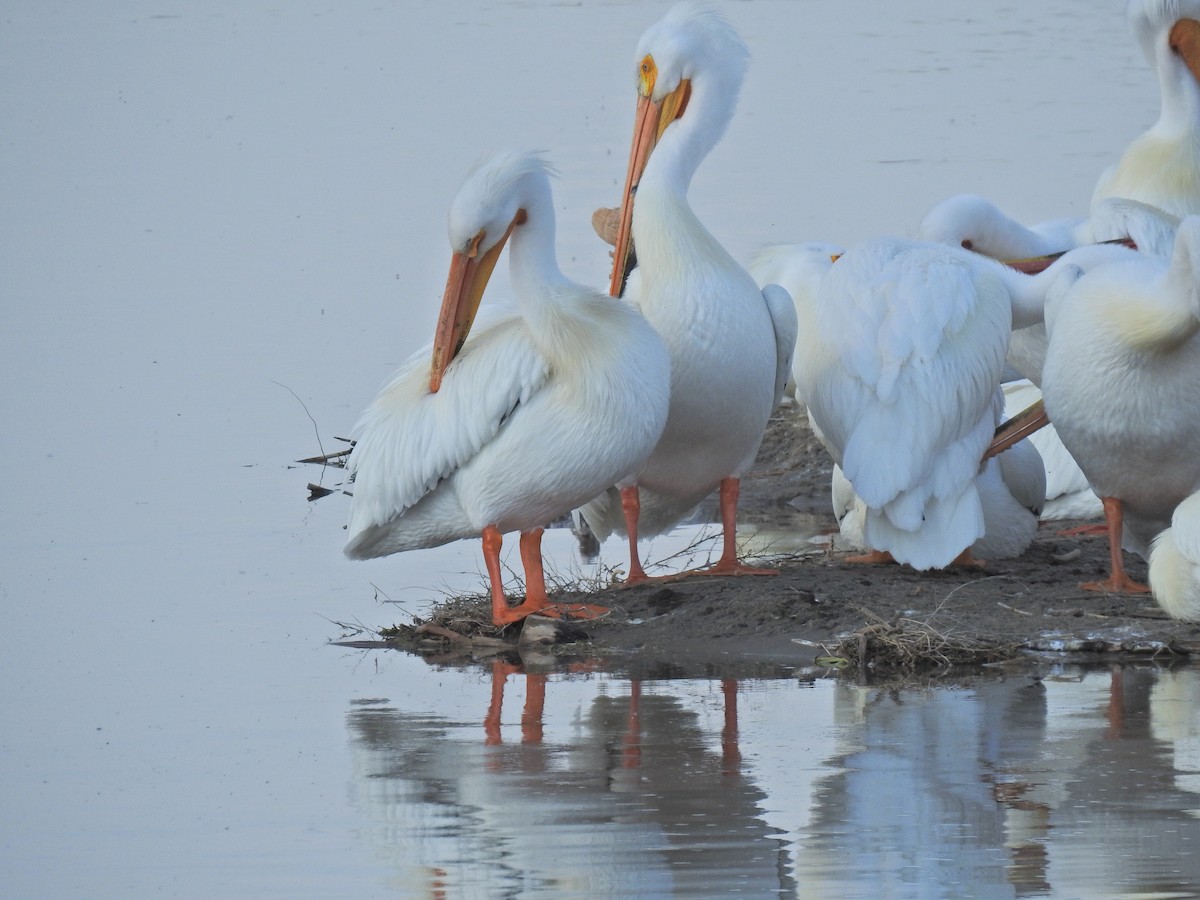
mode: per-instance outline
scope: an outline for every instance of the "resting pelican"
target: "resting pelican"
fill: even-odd
[[[1085,264],[1098,255],[1132,255],[1134,251],[1116,247],[1081,247],[1037,275],[1027,275],[961,248],[883,237],[864,242],[833,261],[826,245],[810,244],[775,249],[775,256],[793,254],[792,271],[803,276],[783,284],[795,300],[801,338],[793,361],[797,388],[829,451],[866,505],[863,542],[875,552],[869,562],[889,557],[922,570],[975,561],[969,548],[986,533],[978,477],[1003,405],[1000,383],[1010,330],[1041,320],[1046,292],[1074,258]]]
[[[671,357],[671,401],[666,428],[653,453],[637,471],[637,486],[623,491],[618,504],[611,491],[579,510],[591,530],[601,538],[624,525],[630,545],[629,581],[645,580],[636,544],[637,537],[667,530],[719,486],[724,540],[720,561],[703,572],[714,574],[764,574],[770,571],[743,566],[736,557],[736,510],[740,478],[753,463],[771,412],[781,396],[795,339],[795,321],[790,298],[778,287],[762,291],[697,219],[687,200],[687,190],[696,169],[721,136],[732,115],[746,66],[747,50],[731,26],[714,11],[682,2],[643,34],[636,53],[637,116],[617,235],[611,293],[618,294],[624,284],[631,238],[636,245],[640,280],[635,300],[666,343]]]
[[[1183,500],[1172,514],[1171,527],[1159,534],[1153,541],[1150,554],[1149,579],[1151,589],[1159,605],[1173,618],[1200,622],[1200,491]]]
[[[1064,443],[1103,502],[1108,527],[1112,573],[1107,581],[1083,585],[1087,590],[1146,591],[1126,575],[1121,558],[1122,532],[1126,547],[1146,557],[1150,540],[1168,526],[1173,509],[1200,486],[1200,218],[1192,215],[1180,225],[1171,259],[1141,255],[1094,269],[1086,274],[1068,268],[1047,299],[1046,324],[1050,338],[1043,378],[1045,408]]]
[[[670,362],[662,341],[634,308],[570,281],[559,271],[554,254],[555,223],[548,166],[537,154],[508,152],[488,160],[470,174],[451,205],[448,228],[453,257],[430,364],[427,350],[409,359],[362,415],[349,465],[355,479],[346,555],[360,560],[482,535],[496,625],[507,624],[548,606],[540,555],[541,527],[612,484],[621,484],[655,447],[667,417]],[[468,336],[494,264],[509,237],[511,278],[518,308]],[[526,602],[510,609],[504,595],[499,560],[502,532],[518,530],[526,581]]]

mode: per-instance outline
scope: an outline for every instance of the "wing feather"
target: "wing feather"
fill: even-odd
[[[824,281],[817,313],[823,340],[831,343],[831,356],[837,360],[818,381],[810,404],[823,431],[842,449],[841,465],[858,493],[870,507],[883,508],[909,492],[894,509],[898,527],[919,528],[920,512],[928,497],[949,498],[974,477],[1001,406],[998,388],[1011,321],[1011,304],[1003,284],[995,276],[940,248],[885,241],[864,245],[835,264]]]
[[[528,401],[546,383],[550,366],[536,347],[521,316],[512,314],[500,318],[484,331],[476,331],[448,370],[438,393],[428,392],[429,352],[423,350],[409,359],[367,408],[356,427],[357,442],[347,464],[355,479],[355,501],[351,511],[350,535],[368,526],[385,524],[409,508],[473,458],[498,433],[517,406]]]

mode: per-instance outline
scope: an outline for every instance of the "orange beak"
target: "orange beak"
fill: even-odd
[[[1171,48],[1178,53],[1196,80],[1200,83],[1200,22],[1194,19],[1186,18],[1177,21],[1169,32],[1168,41]]]
[[[652,99],[650,93],[654,83],[652,77],[638,97],[632,145],[620,210],[620,215],[613,257],[613,268],[610,283],[610,296],[621,297],[627,279],[632,247],[632,221],[634,196],[650,155],[666,128],[683,114],[690,96],[690,81],[684,78],[675,90],[658,101]]]
[[[1025,410],[999,425],[996,429],[993,440],[985,452],[984,460],[998,455],[1050,423],[1042,400],[1038,400]]]
[[[524,210],[520,210],[503,236],[497,243],[480,255],[478,248],[485,235],[482,230],[475,236],[466,251],[454,252],[435,333],[430,379],[430,392],[438,392],[447,369],[462,349],[477,314],[483,294],[500,254],[514,227],[525,220]]]

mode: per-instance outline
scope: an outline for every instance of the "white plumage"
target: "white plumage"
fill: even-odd
[[[1125,547],[1146,556],[1150,539],[1167,527],[1174,507],[1200,486],[1200,215],[1181,223],[1171,259],[1141,255],[1083,272],[1066,273],[1047,303],[1046,324],[1050,338],[1043,380],[1046,409],[1066,447],[1082,468],[1095,492],[1104,500],[1110,529],[1113,575],[1110,581],[1089,586],[1111,590],[1140,589],[1125,576],[1120,556],[1122,517]]]
[[[975,480],[984,522],[984,534],[970,546],[973,558],[984,561],[1017,558],[1028,548],[1036,534],[1045,499],[1045,473],[1040,455],[1030,440],[1024,440],[986,462]],[[862,550],[867,548],[864,532],[867,508],[839,467],[835,465],[831,485],[831,500],[840,531],[834,543],[840,550]]]
[[[1171,527],[1160,533],[1153,541],[1150,555],[1149,578],[1150,587],[1159,605],[1172,617],[1183,620],[1200,622],[1200,491],[1183,500],[1173,513]]]
[[[718,140],[732,116],[748,53],[734,30],[716,13],[692,3],[680,3],[643,34],[635,56],[639,101],[633,146],[614,255],[613,291],[624,283],[627,250],[631,234],[638,256],[636,303],[667,344],[672,366],[670,413],[660,442],[637,473],[638,507],[631,508],[634,497],[610,492],[579,510],[591,530],[601,538],[624,525],[631,538],[630,580],[643,578],[634,535],[657,534],[678,522],[719,486],[725,539],[721,560],[709,572],[733,574],[753,571],[738,564],[734,542],[738,479],[753,463],[770,415],[780,396],[789,372],[796,327],[791,302],[780,288],[762,290],[699,221],[687,201],[687,190],[695,170]]]
[[[780,277],[796,303],[800,330],[793,367],[799,395],[807,404],[820,436],[865,505],[863,543],[920,569],[947,566],[986,533],[979,477],[994,478],[981,463],[1002,410],[1000,383],[1010,328],[1039,320],[1044,297],[1066,264],[1061,262],[1033,277],[961,249],[881,237],[859,245],[832,263],[829,244],[807,244],[767,251],[761,271]]]
[[[1158,78],[1160,93],[1160,116],[1153,126],[1130,143],[1118,161],[1100,176],[1093,195],[1092,207],[1105,198],[1121,198],[1143,202],[1178,217],[1200,213],[1200,0],[1130,0],[1126,14],[1133,33]]]
[[[449,236],[454,256],[435,353],[433,383],[428,347],[409,360],[379,394],[360,419],[349,465],[355,479],[346,554],[353,558],[370,558],[484,534],[497,624],[520,617],[540,602],[540,527],[627,476],[645,459],[659,438],[667,415],[670,363],[660,337],[631,306],[569,281],[558,269],[554,254],[554,215],[547,165],[535,154],[505,152],[473,171],[455,198],[449,215]],[[493,534],[497,553],[500,532],[522,531],[527,575],[527,603],[521,612],[508,611],[488,535]],[[509,234],[511,279],[518,306],[466,337],[496,257]],[[438,357],[448,364],[436,393]]]
[[[1103,512],[1100,500],[1091,489],[1086,477],[1060,439],[1054,426],[1050,424],[1029,436],[1028,441],[1036,448],[1044,468],[1045,495],[1041,518],[1048,521],[1061,520],[1088,519],[1099,517]],[[1005,401],[1004,417],[1009,420],[1043,398],[1039,388],[1027,379],[1005,383],[1002,387]]]

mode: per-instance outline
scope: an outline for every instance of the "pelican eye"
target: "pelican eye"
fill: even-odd
[[[652,56],[647,54],[640,63],[639,68],[639,93],[643,96],[648,97],[652,95],[657,78],[658,72],[656,64]]]
[[[966,238],[961,241],[961,245],[964,249],[969,250],[973,250],[973,243],[970,238]]]

